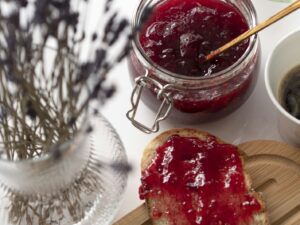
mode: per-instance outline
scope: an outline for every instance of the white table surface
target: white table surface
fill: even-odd
[[[282,141],[278,133],[277,126],[276,113],[275,109],[267,95],[263,79],[266,60],[268,56],[279,40],[289,33],[300,28],[300,11],[298,11],[268,28],[260,33],[260,37],[262,50],[262,66],[259,73],[259,78],[256,86],[252,94],[245,104],[236,111],[228,116],[215,122],[193,125],[188,126],[202,129],[216,135],[229,142],[236,144],[251,140],[264,139],[269,139]],[[147,135],[134,128],[128,120],[125,115],[130,107],[130,97],[132,89],[125,60],[117,67],[112,72],[109,76],[109,81],[114,82],[118,87],[116,95],[103,106],[102,112],[107,119],[111,122],[119,134],[124,144],[128,156],[129,162],[133,165],[134,169],[129,176],[127,188],[116,219],[120,218],[138,206],[142,203],[138,195],[138,188],[140,184],[140,169],[139,164],[144,146],[156,135]],[[259,21],[263,21],[287,5],[287,3],[276,3],[269,0],[253,0],[258,16]],[[137,5],[140,0],[115,0],[119,9],[129,17],[131,17]],[[160,132],[170,128],[179,127],[186,127],[186,125],[170,121],[163,121]],[[140,112],[144,120],[149,122],[153,120],[154,113],[146,108],[141,108]]]

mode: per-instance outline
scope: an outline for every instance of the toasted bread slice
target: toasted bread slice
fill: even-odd
[[[147,197],[145,199],[149,210],[149,214],[151,218],[154,225],[189,225],[191,224],[187,219],[185,215],[181,211],[181,204],[183,203],[177,201],[173,196],[166,192],[159,196],[159,198],[155,198]],[[211,135],[205,132],[199,130],[186,128],[180,129],[172,129],[165,132],[159,135],[150,142],[146,147],[144,151],[141,163],[141,167],[142,171],[146,171],[149,166],[154,162],[157,155],[156,150],[166,142],[171,136],[178,135],[182,137],[194,137],[204,141],[205,140],[213,135]],[[254,191],[251,187],[251,183],[250,176],[244,171],[243,164],[243,153],[238,149],[242,165],[244,176],[246,189],[257,201],[261,206],[260,212],[255,212],[252,216],[251,222],[241,222],[237,225],[268,225],[269,223],[266,211],[265,210],[265,205],[262,199],[260,194]],[[216,137],[217,142],[221,144],[226,144],[226,143]],[[172,218],[172,221],[169,216],[171,212],[172,215],[176,215],[176,218]],[[217,225],[224,225],[221,221]]]

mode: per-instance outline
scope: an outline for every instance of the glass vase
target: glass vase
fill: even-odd
[[[72,224],[83,225],[105,225],[111,222],[116,211],[126,184],[127,177],[127,173],[122,170],[122,165],[127,165],[127,158],[122,144],[117,134],[110,124],[101,116],[94,115],[86,122],[71,141],[66,142],[53,148],[59,147],[60,151],[52,150],[53,154],[49,154],[39,158],[26,160],[14,161],[10,161],[0,158],[0,217],[1,225],[68,225]]]

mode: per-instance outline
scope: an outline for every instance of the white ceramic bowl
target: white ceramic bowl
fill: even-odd
[[[266,65],[265,72],[265,83],[269,97],[270,97],[278,113],[278,125],[279,131],[283,139],[289,143],[300,146],[300,120],[299,120],[292,116],[280,105],[279,100],[279,89],[282,81],[285,76],[294,68],[300,64],[300,29],[289,34],[282,39],[276,46],[268,58]]]

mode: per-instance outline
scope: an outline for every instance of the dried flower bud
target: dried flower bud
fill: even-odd
[[[50,4],[60,10],[64,10],[64,9],[66,10],[70,8],[70,1],[66,0],[62,1],[54,0],[50,1],[49,0],[49,4]]]
[[[117,59],[117,62],[121,62],[129,53],[132,47],[130,43],[128,43],[124,48],[120,54]]]
[[[35,2],[35,4],[36,8],[33,22],[38,24],[42,24],[46,22],[45,19],[46,21],[47,15],[46,17],[48,8],[49,4],[48,6],[48,0],[39,0]]]
[[[107,52],[105,49],[101,48],[101,49],[96,50],[95,67],[97,69],[101,68],[102,65],[105,60]]]
[[[73,12],[75,13],[72,13],[66,16],[65,19],[66,23],[70,26],[73,26],[74,27],[78,24],[79,20],[79,13],[77,12]]]
[[[20,16],[19,12],[14,12],[10,14],[8,18],[9,23],[15,27],[14,29],[18,29],[20,24],[19,25],[20,20]]]
[[[111,46],[118,40],[120,35],[126,28],[126,26],[127,28],[129,24],[127,20],[125,19],[123,19],[119,24],[117,28],[114,32],[114,34],[113,34],[111,39],[108,43],[109,46]]]
[[[106,0],[105,7],[104,13],[105,12],[106,13],[110,10],[111,6],[113,0]]]
[[[117,12],[115,12],[109,19],[104,29],[104,33],[103,40],[104,43],[108,42],[108,38],[111,32],[112,32],[116,17],[117,17]]]
[[[111,98],[115,92],[116,91],[116,87],[113,85],[111,86],[105,90],[104,88],[105,96],[107,98]]]
[[[98,34],[97,33],[93,33],[91,41],[92,39],[93,43],[98,37]]]
[[[18,0],[18,4],[19,3],[21,7],[26,7],[28,4],[28,0]]]

